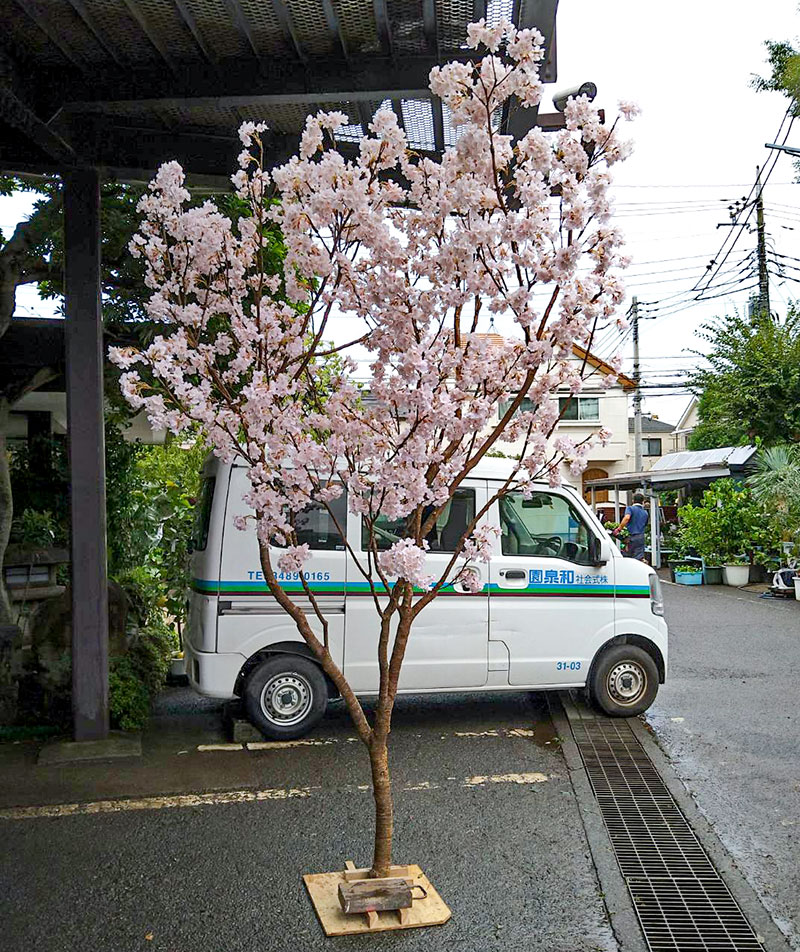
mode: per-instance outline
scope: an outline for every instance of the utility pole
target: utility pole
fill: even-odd
[[[757,194],[756,201],[757,223],[758,257],[759,287],[759,316],[769,316],[770,312],[769,289],[769,278],[768,274],[763,201],[762,189],[760,181],[760,168],[757,172]]]
[[[641,472],[642,464],[642,446],[641,389],[639,343],[639,324],[638,299],[635,295],[632,300],[633,362],[633,378],[636,385],[634,393],[634,433],[635,455],[635,472]]]

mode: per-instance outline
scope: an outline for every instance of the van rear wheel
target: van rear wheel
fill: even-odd
[[[278,740],[292,740],[303,736],[310,732],[325,713],[328,699],[328,690],[324,675],[315,663],[299,655],[279,655],[267,659],[252,671],[246,680],[243,695],[248,718],[267,738]]]
[[[653,702],[658,691],[659,675],[655,661],[646,651],[636,645],[620,644],[613,646],[604,652],[593,667],[589,688],[592,702],[608,715],[626,717],[635,716],[647,710]]]

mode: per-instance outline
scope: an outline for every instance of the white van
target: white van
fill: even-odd
[[[482,591],[470,594],[457,584],[448,587],[415,619],[398,687],[401,693],[554,690],[587,686],[595,702],[608,714],[630,717],[649,708],[666,673],[668,640],[659,581],[654,571],[642,562],[625,558],[579,494],[569,487],[552,489],[543,482],[529,500],[516,492],[494,502],[484,518],[487,524],[501,527],[490,563],[475,565],[484,583]],[[236,530],[233,517],[250,512],[241,499],[249,487],[245,466],[224,464],[212,457],[206,464],[193,541],[189,619],[185,641],[186,667],[191,684],[201,694],[221,698],[243,697],[250,720],[268,737],[290,739],[304,735],[319,721],[335,691],[289,617],[269,593],[262,574],[255,531]],[[308,543],[313,553],[305,568],[307,579],[328,621],[330,651],[358,696],[378,693],[377,612],[365,584],[324,507],[302,513],[297,528],[299,543]],[[504,478],[509,468],[500,460],[488,460],[457,491],[429,537],[431,574],[446,564],[467,523]],[[348,512],[344,497],[336,501],[353,550],[362,549],[361,516]],[[404,534],[402,524],[383,520],[376,529],[387,547]],[[278,572],[278,579],[303,604],[301,579]]]

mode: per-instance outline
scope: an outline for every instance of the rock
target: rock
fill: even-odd
[[[30,660],[20,682],[20,706],[26,719],[56,723],[69,721],[71,706],[71,593],[69,587],[62,595],[42,602],[31,615],[28,628],[31,645]],[[122,587],[115,582],[108,583],[109,636],[109,657],[127,654],[129,645],[128,620],[128,598]]]
[[[4,726],[13,724],[16,720],[18,712],[18,696],[19,682],[22,665],[22,631],[17,625],[0,625],[0,725]]]

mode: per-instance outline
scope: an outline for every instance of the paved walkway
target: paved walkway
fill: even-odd
[[[680,777],[794,947],[800,949],[800,659],[800,602],[769,599],[723,587],[687,587],[665,584],[665,599],[671,639],[669,677],[647,717]]]
[[[317,924],[300,879],[302,873],[341,868],[345,859],[369,860],[372,814],[366,757],[341,707],[328,716],[309,743],[290,749],[211,749],[224,739],[216,732],[217,711],[199,709],[182,719],[174,712],[146,734],[141,762],[64,768],[34,768],[31,750],[0,750],[0,774],[26,780],[15,795],[7,778],[0,792],[3,850],[0,856],[0,919],[8,952],[88,949],[111,952],[147,949],[176,952],[331,948]],[[396,859],[419,863],[454,912],[446,927],[381,937],[381,948],[477,950],[538,948],[561,952],[611,952],[615,949],[565,764],[543,705],[522,694],[400,699],[392,737],[397,813]],[[338,940],[360,948],[375,943],[370,937]],[[58,809],[24,811],[30,804],[62,805]],[[107,801],[125,795],[122,804]]]

